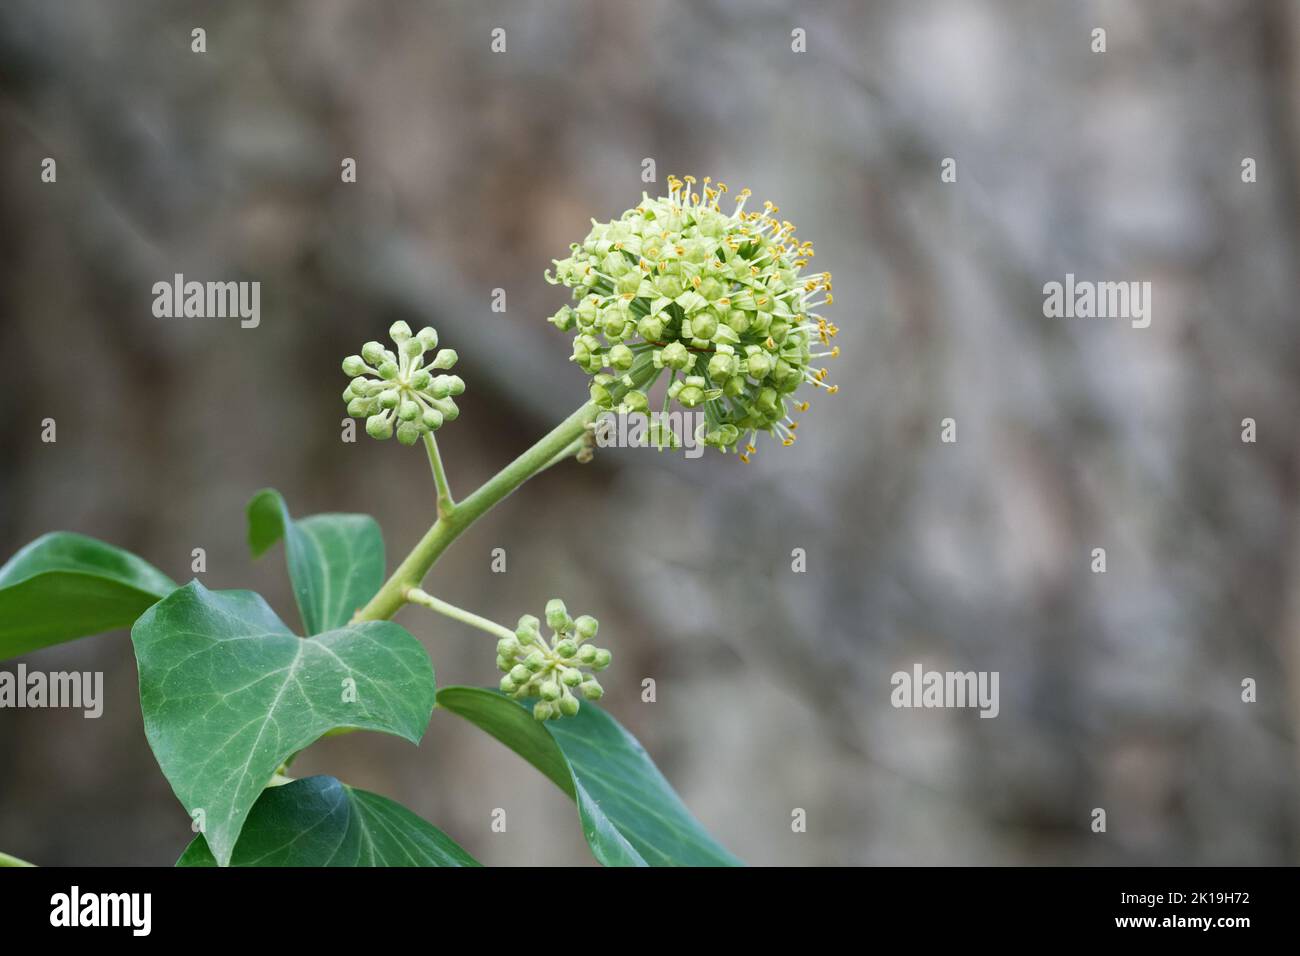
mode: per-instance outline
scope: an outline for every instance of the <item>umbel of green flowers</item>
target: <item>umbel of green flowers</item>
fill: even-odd
[[[406,322],[398,321],[390,327],[389,334],[396,348],[390,350],[377,341],[366,342],[360,354],[347,357],[342,364],[343,371],[353,378],[343,395],[350,416],[366,418],[366,430],[371,437],[382,440],[395,435],[405,445],[415,444],[424,433],[436,430],[460,414],[453,397],[463,393],[465,386],[460,376],[436,373],[453,368],[458,357],[454,349],[437,350],[438,336],[434,329],[427,326],[414,335]],[[426,363],[425,354],[437,349],[431,361]]]
[[[603,694],[603,689],[591,671],[602,671],[611,661],[611,652],[588,643],[597,634],[598,622],[589,615],[571,618],[563,601],[554,598],[546,606],[546,624],[554,632],[549,643],[541,636],[539,619],[531,615],[521,617],[514,637],[500,640],[497,646],[497,666],[505,675],[500,682],[500,691],[517,698],[540,698],[534,706],[534,718],[543,720],[576,715],[580,707],[579,694],[589,700],[598,700]]]
[[[830,342],[839,330],[814,310],[833,303],[830,272],[805,273],[814,247],[796,238],[794,224],[776,218],[779,208],[766,201],[761,212],[743,210],[751,191],[742,189],[731,214],[718,208],[727,185],[705,178],[698,194],[694,177],[669,177],[669,197],[654,199],[643,193],[642,202],[613,222],[594,222],[590,233],[545,278],[570,288],[576,305],[562,307],[549,320],[561,330],[574,332],[572,361],[592,376],[591,397],[602,408],[614,408],[613,385],[620,383],[630,389],[617,405],[622,411],[647,412],[649,385],[638,389],[630,372],[653,365],[652,377],[670,372],[664,403],[702,409],[706,423],[703,442],[725,451],[737,451],[745,435],[741,461],[747,461],[759,432],[769,433],[789,447],[799,426],[790,413],[809,409],[794,396],[805,385],[836,393],[838,386],[826,384],[827,370],[813,363],[840,353]]]

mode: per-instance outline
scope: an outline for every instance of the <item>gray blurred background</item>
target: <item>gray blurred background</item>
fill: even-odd
[[[47,529],[76,530],[124,545],[186,581],[192,547],[208,550],[208,587],[255,587],[297,626],[280,550],[252,565],[244,545],[243,506],[258,487],[278,486],[295,512],[366,511],[383,524],[391,568],[428,525],[433,498],[423,453],[391,443],[340,442],[342,359],[397,319],[433,324],[462,357],[463,417],[439,434],[456,492],[467,493],[584,399],[586,378],[567,363],[568,339],[542,320],[566,299],[541,273],[590,227],[638,201],[644,157],[667,173],[711,175],[777,202],[835,277],[839,396],[815,401],[793,450],[765,446],[751,466],[620,449],[551,470],[512,497],[455,544],[425,586],[450,600],[509,623],[557,594],[597,617],[616,656],[605,704],[643,741],[694,813],[752,864],[1271,864],[1300,862],[1296,732],[1300,693],[1300,337],[1297,333],[1300,5],[1286,2],[530,2],[13,2],[0,6],[0,389],[0,551],[5,556]],[[105,671],[106,713],[0,711],[0,849],[42,864],[171,864],[191,834],[143,738],[129,638],[122,632],[33,653],[30,667]],[[300,758],[294,773],[327,772],[405,803],[489,864],[588,863],[572,804],[537,772],[457,717],[437,712],[420,748],[374,734],[328,739]],[[889,675],[912,666],[1001,672],[1001,716],[891,708]],[[262,324],[153,318],[151,285],[174,275],[262,282]],[[1154,323],[1043,317],[1042,284],[1065,275],[1154,283]],[[494,682],[490,638],[410,608],[398,618],[428,646],[442,684]],[[57,185],[38,180],[43,157],[58,159]],[[938,441],[942,418],[958,420],[957,444]],[[1108,573],[1090,573],[1092,548],[1107,548]],[[42,418],[58,420],[57,444],[39,442]],[[340,183],[342,158],[357,159],[359,182]],[[1108,832],[1090,832],[1092,807],[1108,810]],[[207,30],[207,54],[190,52],[191,28]],[[507,53],[489,52],[492,28],[506,28]],[[791,549],[807,549],[807,574],[791,573]],[[1242,678],[1258,680],[1258,703],[1241,702]],[[1090,52],[1092,28],[1108,30],[1106,54]],[[1259,182],[1241,182],[1242,157],[1257,160]],[[939,182],[944,157],[957,159],[958,182]],[[1258,443],[1240,441],[1242,418],[1258,421]],[[490,311],[492,288],[507,290],[507,313]],[[507,574],[489,571],[496,547],[507,549]],[[641,702],[642,678],[657,680],[657,702]],[[807,30],[807,53],[791,52],[793,28]],[[507,833],[489,829],[496,807],[508,811]],[[807,833],[791,832],[793,809],[807,811]]]

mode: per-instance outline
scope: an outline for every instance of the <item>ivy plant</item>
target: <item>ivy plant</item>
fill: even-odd
[[[595,703],[605,693],[596,675],[611,664],[611,651],[596,644],[599,624],[590,614],[573,615],[558,597],[510,627],[450,604],[423,588],[432,568],[465,529],[531,477],[566,460],[591,458],[596,420],[604,413],[646,414],[652,389],[662,383],[662,408],[700,409],[698,441],[748,462],[762,433],[789,447],[797,436],[798,390],[836,391],[814,360],[837,355],[836,328],[815,310],[832,301],[830,274],[806,271],[813,251],[772,203],[746,212],[747,189],[729,214],[720,209],[726,185],[669,178],[669,196],[643,200],[616,220],[597,224],[546,277],[573,296],[549,321],[574,335],[572,361],[590,376],[590,399],[473,493],[454,498],[435,434],[457,418],[466,383],[451,371],[459,358],[430,327],[414,332],[400,320],[389,329],[390,346],[373,340],[342,362],[348,415],[363,419],[370,437],[425,447],[436,492],[428,531],[388,575],[381,528],[369,515],[325,514],[296,519],[279,491],[260,490],[247,505],[247,540],[253,558],[282,543],[302,628],[299,634],[251,590],[211,591],[196,580],[181,586],[141,558],[99,540],[68,532],[49,533],[21,549],[0,570],[0,658],[10,658],[61,642],[130,626],[145,733],[159,766],[198,834],[177,860],[181,866],[473,866],[477,863],[452,837],[391,800],[325,776],[291,779],[293,758],[325,735],[374,730],[418,744],[435,710],[446,711],[495,738],[535,767],[575,802],[578,823],[595,859],[605,865],[731,865],[740,862],[701,827],[634,737]],[[499,682],[492,688],[435,686],[435,668],[423,645],[391,618],[409,604],[493,635]]]

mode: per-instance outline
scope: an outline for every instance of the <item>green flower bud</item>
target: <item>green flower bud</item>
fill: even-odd
[[[572,622],[568,614],[565,603],[558,597],[547,602],[545,613],[548,627],[556,633],[565,633]]]
[[[451,396],[458,396],[464,393],[465,389],[465,382],[458,376],[456,375],[446,376],[447,382],[448,394]]]
[[[592,668],[598,671],[605,669],[611,663],[612,655],[607,649],[600,648],[596,650],[596,654],[592,661]]]
[[[351,355],[344,359],[342,366],[344,373],[351,377],[361,376],[367,369],[366,364],[359,355]]]
[[[541,683],[539,690],[539,695],[543,700],[550,701],[554,701],[560,698],[561,694],[561,689],[559,684],[552,680],[548,680]]]
[[[417,391],[423,391],[429,388],[432,381],[432,377],[428,371],[424,369],[420,369],[413,374],[410,379],[410,387]]]
[[[400,403],[397,413],[400,420],[406,422],[414,421],[420,413],[420,408],[414,401],[406,400]]]
[[[510,675],[506,675],[499,681],[499,689],[504,693],[510,695],[514,694],[517,689],[517,685],[513,680]]]
[[[582,683],[580,687],[583,697],[591,701],[599,700],[603,695],[603,688],[595,678],[590,678]]]
[[[510,670],[509,675],[512,680],[517,684],[521,685],[526,683],[532,679],[532,672],[528,667],[523,664],[517,664]]]
[[[371,366],[376,366],[384,361],[384,348],[381,343],[374,341],[369,341],[364,344],[361,353],[363,360]]]
[[[516,636],[522,645],[526,645],[537,642],[540,638],[540,621],[536,616],[527,614],[520,617],[516,630]]]
[[[437,409],[441,412],[444,422],[448,422],[455,421],[459,416],[459,408],[452,399],[448,398],[443,400],[435,402]]]
[[[534,672],[540,671],[545,666],[546,660],[546,655],[540,650],[534,650],[525,658],[523,664],[529,671]]]
[[[392,409],[396,408],[400,400],[400,394],[398,390],[394,389],[384,390],[379,396],[378,401],[381,408],[386,409]]]
[[[589,615],[580,615],[574,622],[576,632],[581,640],[591,640],[596,636],[599,625],[597,619]]]
[[[380,440],[384,440],[393,436],[393,425],[391,419],[383,415],[372,415],[366,419],[366,432],[373,438]]]
[[[573,687],[577,686],[582,682],[583,674],[577,668],[564,668],[561,672],[560,678],[562,683],[569,687]]]
[[[348,414],[354,417],[366,417],[373,414],[380,409],[378,403],[375,399],[358,397],[349,401],[347,408]]]
[[[660,341],[665,337],[666,326],[661,316],[652,316],[648,315],[640,319],[637,324],[637,332],[645,341],[654,342]]]
[[[455,365],[458,359],[458,355],[456,351],[452,349],[442,349],[437,352],[433,361],[431,367],[442,370],[449,370]]]
[[[397,437],[399,442],[404,445],[409,446],[413,445],[420,440],[421,430],[419,426],[412,422],[404,421],[397,426]]]
[[[558,701],[558,709],[563,716],[573,717],[580,711],[580,702],[571,694],[566,694]]]
[[[686,347],[680,342],[670,342],[662,351],[662,361],[665,366],[681,371],[690,364],[690,354]]]
[[[410,338],[403,342],[401,346],[401,351],[409,358],[414,358],[423,354],[425,350],[419,339],[415,338]]]
[[[396,379],[399,373],[399,367],[396,362],[385,359],[379,366],[378,371],[381,378],[390,381]]]
[[[726,324],[735,332],[739,335],[743,336],[749,329],[751,322],[749,314],[742,310],[736,309],[732,309],[727,313]]]
[[[514,665],[514,660],[498,655],[496,659],[496,665],[500,671],[507,673],[511,670]]]
[[[568,659],[574,657],[577,652],[577,645],[574,641],[566,639],[558,642],[555,646],[554,650],[557,656],[562,659]]]
[[[580,647],[578,651],[578,660],[585,664],[591,664],[596,658],[598,649],[592,645],[588,644]]]
[[[648,397],[643,391],[635,390],[630,390],[623,397],[622,403],[629,412],[638,413],[644,413],[648,411],[649,407]]]
[[[429,350],[436,349],[438,342],[438,336],[436,331],[431,327],[426,326],[420,330],[417,336],[421,344],[425,350]]]
[[[705,339],[711,339],[717,331],[718,323],[716,316],[708,310],[692,317],[692,333],[696,338]]]
[[[696,386],[685,386],[677,396],[682,405],[688,408],[692,408],[697,406],[705,400],[705,395],[704,390]]]
[[[533,713],[534,718],[539,721],[545,721],[551,719],[554,715],[554,709],[550,703],[546,701],[540,701],[534,706]]]
[[[613,346],[609,351],[607,357],[610,366],[621,371],[625,371],[631,368],[634,362],[635,356],[631,349],[627,346],[621,343]]]
[[[574,325],[576,317],[572,309],[567,306],[563,306],[553,315],[548,320],[553,324],[561,331],[569,331]]]
[[[402,344],[411,338],[412,334],[411,330],[408,324],[404,321],[399,320],[391,325],[389,331],[389,336],[395,343]]]
[[[757,380],[762,380],[771,372],[774,364],[772,357],[768,353],[757,351],[747,357],[746,363],[749,376]]]
[[[517,654],[520,649],[519,642],[514,638],[504,638],[498,641],[497,648],[498,655],[507,658],[512,658]]]
[[[436,431],[444,424],[444,416],[436,409],[431,408],[424,411],[421,417],[421,421],[424,427],[430,431]]]

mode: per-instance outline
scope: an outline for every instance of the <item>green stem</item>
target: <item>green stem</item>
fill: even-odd
[[[588,435],[584,427],[584,433],[559,452],[552,460],[546,463],[538,473],[547,469],[571,457],[577,456],[584,448],[588,447]]]
[[[424,436],[424,441],[430,462],[437,490],[437,510],[439,515],[444,515],[450,512],[455,505],[435,438],[431,431],[425,431]]]
[[[589,401],[581,407],[467,498],[443,512],[420,541],[366,606],[359,611],[354,621],[389,619],[406,602],[406,592],[419,585],[446,548],[476,520],[511,493],[525,481],[544,468],[571,443],[582,437],[587,423],[594,420],[601,409]]]
[[[418,586],[448,546],[475,521],[531,477],[572,453],[576,454],[585,435],[586,426],[597,418],[602,409],[588,401],[536,443],[462,501],[441,509],[438,518],[371,600],[354,616],[353,621],[388,620],[406,603],[408,591]],[[629,373],[634,388],[650,388],[659,376],[660,370],[654,367],[648,353],[640,357]],[[610,389],[616,403],[625,389],[621,386]],[[441,466],[440,460],[434,467],[435,479]]]
[[[514,638],[514,633],[507,628],[495,622],[439,599],[418,588],[410,588],[406,595],[409,602],[435,611],[445,616],[484,631],[498,638]]]
[[[0,867],[7,868],[21,868],[34,867],[35,865],[8,854],[0,852]]]

